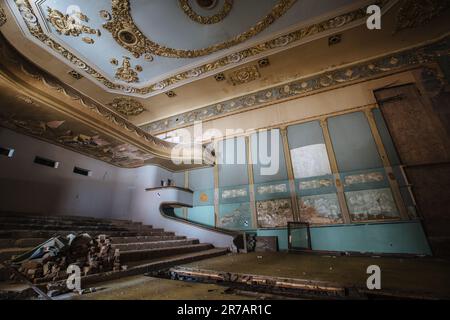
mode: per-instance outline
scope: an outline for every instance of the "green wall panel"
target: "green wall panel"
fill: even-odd
[[[341,172],[379,168],[383,167],[375,142],[371,133],[370,126],[363,112],[356,112],[335,117],[328,118],[328,126],[334,150],[338,164],[339,170]]]
[[[357,225],[328,226],[311,228],[311,242],[313,250],[347,252],[372,253],[410,254],[423,255],[431,255],[431,251],[420,222],[399,222],[397,223],[365,224]],[[288,250],[287,229],[278,229],[276,230],[257,230],[258,236],[277,236],[280,250]],[[296,235],[300,237],[304,234],[300,232]],[[299,243],[305,243],[300,238]]]
[[[223,204],[219,206],[219,210],[218,223],[220,227],[233,230],[246,230],[251,229],[252,225],[252,217],[250,209],[250,203],[249,202],[245,203],[241,203]]]
[[[214,206],[198,206],[200,207],[188,208],[188,220],[199,223],[204,225],[213,226],[215,225],[214,208]]]

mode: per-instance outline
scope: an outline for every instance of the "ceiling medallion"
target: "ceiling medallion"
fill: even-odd
[[[229,78],[231,83],[236,86],[237,85],[245,84],[246,83],[256,80],[261,77],[261,76],[258,69],[256,65],[251,65],[253,66],[248,66],[241,69],[235,71],[231,74]]]
[[[125,116],[135,116],[139,115],[145,111],[145,109],[141,103],[140,102],[130,98],[115,98],[112,103],[107,104],[110,106],[116,111]]]
[[[88,22],[89,18],[81,12],[76,12],[70,15],[63,13],[55,9],[49,7],[47,8],[48,14],[47,20],[51,23],[58,33],[67,36],[72,36],[76,37],[83,33],[87,34],[100,35],[100,31],[91,28],[81,23],[82,22]]]
[[[146,53],[152,54],[169,58],[195,58],[205,56],[221,50],[226,49],[239,44],[255,36],[263,31],[289,10],[297,0],[279,0],[277,4],[273,7],[270,13],[247,31],[236,36],[230,40],[201,49],[187,50],[172,48],[159,44],[151,40],[144,35],[135,24],[131,16],[129,0],[112,0],[112,13],[113,19],[109,22],[105,23],[103,27],[112,33],[113,38],[123,47],[133,54],[137,58]]]
[[[54,40],[45,34],[28,0],[14,0],[31,35],[43,43],[47,45],[49,49],[55,52],[75,66],[81,69],[97,81],[101,83],[108,89],[145,96],[157,94],[166,89],[188,80],[193,76],[191,70],[175,74],[156,83],[152,83],[145,87],[139,88],[128,86],[118,83],[114,83],[92,67],[87,64],[74,54],[70,52]],[[286,34],[232,54],[197,67],[194,74],[202,75],[207,73],[211,74],[215,71],[246,60],[258,55],[268,54],[271,50],[300,41],[309,37],[354,23],[359,20],[363,21],[366,17],[366,5],[354,10],[314,24],[303,27]],[[392,0],[379,0],[374,3],[383,8]],[[149,52],[143,56],[153,60],[153,57]],[[119,2],[125,0],[114,0],[114,3]]]
[[[450,2],[447,0],[403,0],[397,16],[397,21],[396,32],[400,31],[404,29],[413,28],[424,25],[428,23],[434,18],[442,14],[445,10],[450,8]]]
[[[0,9],[0,27],[4,25],[7,21],[7,18],[3,8],[1,6]]]
[[[189,5],[189,0],[179,0],[180,5],[185,14],[192,20],[198,23],[206,25],[218,23],[227,17],[231,10],[233,5],[233,0],[225,0],[224,4],[220,12],[214,15],[210,16],[205,16],[201,15],[194,11],[190,4]],[[210,9],[214,8],[217,4],[217,0],[213,1],[214,0],[205,0],[201,1],[197,0],[198,5],[204,8]]]
[[[116,79],[124,81],[128,83],[134,83],[139,82],[138,72],[142,72],[142,67],[140,66],[136,66],[135,69],[132,68],[129,57],[124,57],[122,63],[122,64],[117,70],[115,76]]]

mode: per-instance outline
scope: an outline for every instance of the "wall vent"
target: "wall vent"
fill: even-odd
[[[14,154],[15,149],[0,147],[0,155],[5,156],[9,158],[12,158]]]
[[[37,156],[36,156],[34,160],[34,163],[41,165],[50,167],[55,169],[59,167],[59,162],[52,160],[44,158]]]
[[[92,175],[92,171],[90,170],[85,169],[78,167],[74,167],[73,172],[73,173],[85,176],[90,176]]]

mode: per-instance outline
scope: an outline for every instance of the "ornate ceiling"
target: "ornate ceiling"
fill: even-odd
[[[190,126],[198,120],[211,123],[223,117],[290,100],[397,72],[439,59],[443,55],[448,55],[449,2],[445,0],[320,0],[71,0],[0,0],[0,126],[39,138],[121,167],[136,167],[148,164],[160,165],[177,172],[191,166],[176,166],[171,160],[172,152],[177,146],[153,136]],[[368,4],[375,3],[383,8],[383,30],[368,32],[365,24]],[[205,149],[208,161],[213,161],[213,151]]]
[[[288,48],[303,38],[313,35],[321,30],[308,30],[296,35],[291,32],[303,24],[361,1],[343,0],[311,0],[123,0],[5,0],[25,36],[43,48],[106,91],[143,97],[149,97],[220,72],[265,55]],[[339,27],[351,21],[338,19],[323,28]]]

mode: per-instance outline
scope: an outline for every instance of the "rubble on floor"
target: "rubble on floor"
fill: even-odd
[[[18,257],[11,261],[11,265],[19,270],[26,278],[35,283],[40,282],[51,282],[59,280],[67,276],[66,271],[70,265],[75,265],[79,267],[83,276],[103,272],[120,270],[120,253],[119,249],[114,249],[111,244],[111,239],[105,235],[98,235],[95,239],[85,232],[81,234],[55,237],[48,240],[34,249]]]

